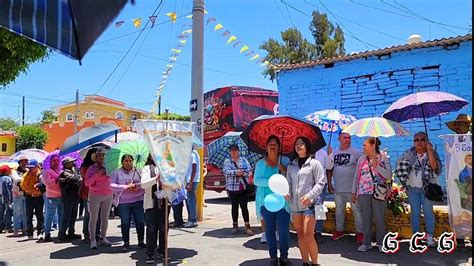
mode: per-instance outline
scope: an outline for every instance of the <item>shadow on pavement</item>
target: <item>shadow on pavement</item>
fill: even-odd
[[[233,234],[231,233],[232,227],[222,228],[210,231],[206,231],[203,235],[205,237],[210,237],[222,239],[223,238],[252,238],[255,236],[249,236],[245,234],[244,226],[240,226],[239,229],[239,233],[237,234]],[[255,235],[262,233],[260,227],[253,227],[252,230],[253,230]],[[258,241],[260,240],[260,237],[257,237]]]
[[[98,248],[92,251],[89,244],[83,244],[78,240],[71,243],[75,246],[70,246],[61,250],[50,253],[50,259],[72,259],[77,258],[94,256],[103,253],[109,253],[107,254],[116,253],[120,253],[121,251],[122,237],[106,237],[114,245],[110,247],[98,246]]]
[[[226,205],[230,205],[230,199],[226,196],[219,198],[205,199],[205,203],[208,204],[213,204]]]
[[[459,248],[452,254],[442,254],[437,251],[436,248],[430,248],[425,254],[412,254],[409,250],[409,242],[401,242],[399,252],[395,254],[388,254],[380,253],[375,245],[371,250],[364,252],[358,252],[357,250],[358,246],[353,238],[349,237],[335,241],[329,240],[324,242],[320,245],[318,245],[320,254],[332,254],[339,255],[344,258],[362,263],[379,264],[413,265],[458,265],[467,262],[470,257],[472,257],[472,250],[469,248]]]
[[[169,265],[176,265],[187,264],[186,260],[195,256],[198,254],[197,251],[189,249],[181,248],[170,248],[168,249],[169,257]],[[135,260],[136,265],[149,265],[151,264],[146,264],[146,249],[141,249],[130,255],[131,259]],[[162,264],[162,260],[161,262],[160,259],[156,259],[154,264],[151,265],[158,265]]]
[[[261,243],[260,241],[261,237],[256,237],[258,238],[251,239],[244,243],[243,246],[254,250],[268,250],[268,248],[267,243]],[[289,246],[290,248],[298,246],[297,245],[297,238],[296,234],[290,233],[290,241]]]
[[[264,259],[262,259],[248,260],[243,262],[238,265],[242,266],[256,266],[269,265],[270,263],[270,259],[268,258]],[[298,259],[294,259],[290,258],[292,265],[302,265],[302,260]]]

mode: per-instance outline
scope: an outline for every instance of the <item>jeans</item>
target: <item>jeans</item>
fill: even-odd
[[[346,210],[346,206],[347,202],[350,202],[352,211],[354,215],[355,224],[356,232],[360,233],[363,231],[362,224],[362,219],[360,209],[357,204],[352,203],[352,192],[336,192],[334,196],[335,203],[336,209],[336,231],[344,231],[345,216]]]
[[[56,211],[53,216],[52,220],[52,224],[56,226],[59,225],[60,219],[61,216],[57,214],[59,213]],[[47,199],[49,198],[45,195],[47,194],[43,194],[44,199],[44,203],[45,203],[43,211],[43,215],[45,218],[46,220],[47,213],[46,213],[48,208],[48,204],[49,204]]]
[[[166,241],[165,226],[166,220],[164,204],[164,200],[161,200],[161,204],[159,207],[157,206],[154,207],[145,211],[146,227],[146,232],[147,256],[153,256],[157,245],[157,239],[158,241],[158,253],[164,256],[165,252],[165,239]],[[168,204],[168,215],[171,208]]]
[[[317,200],[315,202],[316,205],[323,205],[324,203],[325,198],[327,194],[327,184],[326,184],[321,194]],[[317,220],[316,222],[315,231],[320,233],[323,232],[323,228],[324,220]]]
[[[385,211],[387,207],[387,202],[374,199],[371,193],[370,195],[359,195],[358,200],[358,204],[361,210],[362,217],[363,221],[363,230],[364,238],[362,244],[367,246],[371,246],[372,230],[372,224],[373,216],[375,216],[376,228],[376,233],[377,245],[381,246],[383,244],[383,240],[386,233],[385,222]]]
[[[412,233],[420,232],[420,224],[421,208],[423,208],[423,213],[425,221],[426,227],[426,233],[432,235],[434,234],[435,222],[434,212],[433,207],[433,201],[429,200],[424,196],[424,192],[423,188],[416,188],[408,186],[407,188],[408,194],[408,199],[410,206],[411,212],[411,216],[410,216],[412,228]]]
[[[86,200],[84,200],[84,207],[85,211],[83,221],[83,231],[84,238],[88,238],[90,239],[88,226],[90,218],[90,215],[88,207],[88,201]],[[97,240],[100,236],[100,216],[98,220],[97,221],[96,228],[96,232],[95,234]]]
[[[172,204],[173,213],[174,223],[178,225],[182,225],[184,223],[183,221],[182,212],[184,204],[182,201],[181,203],[180,203],[173,205]]]
[[[14,209],[10,208],[10,203],[0,203],[0,231],[5,230],[3,229],[10,230],[12,229],[12,222],[13,210]]]
[[[25,200],[26,204],[27,228],[27,236],[33,236],[34,229],[33,226],[33,215],[37,216],[36,217],[36,229],[38,234],[40,234],[43,230],[44,220],[43,211],[44,201],[44,197],[42,196],[34,197],[27,195]]]
[[[197,210],[196,197],[196,193],[199,183],[197,182],[193,182],[192,189],[187,195],[186,205],[188,213],[188,222],[191,222],[196,223],[197,221]]]
[[[278,258],[277,255],[277,248],[276,231],[278,226],[279,239],[280,245],[280,258],[284,259],[288,259],[289,241],[289,234],[290,214],[283,208],[276,212],[269,212],[266,208],[262,206],[261,211],[262,216],[265,222],[265,231],[267,239],[267,243],[269,250],[270,258],[274,259]]]
[[[63,214],[63,203],[61,202],[61,198],[46,198],[45,206],[46,208],[46,212],[44,230],[45,228],[45,234],[50,234],[54,218],[57,213],[61,218]]]
[[[237,224],[238,222],[238,214],[239,204],[241,209],[243,218],[245,224],[249,223],[248,201],[249,196],[246,190],[242,190],[244,191],[229,191],[229,195],[231,200],[231,203],[232,207],[231,212],[233,224]]]
[[[19,230],[22,229],[26,230],[27,226],[26,225],[26,214],[25,197],[23,196],[18,196],[13,198],[13,226],[15,230]]]
[[[63,213],[60,224],[59,233],[58,235],[61,237],[66,237],[66,231],[68,235],[73,236],[75,233],[75,223],[77,215],[78,205],[78,200],[79,202],[78,196],[74,195],[74,196],[65,197],[65,196],[62,197],[63,209]]]
[[[134,221],[137,233],[139,243],[144,243],[144,235],[145,231],[144,226],[144,214],[143,201],[138,201],[138,202],[119,204],[118,207],[119,214],[121,221],[121,230],[122,236],[124,243],[130,243],[130,231],[132,215]]]

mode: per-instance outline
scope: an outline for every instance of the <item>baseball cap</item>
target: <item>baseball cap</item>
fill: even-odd
[[[12,168],[7,165],[3,165],[1,166],[0,167],[0,173],[5,173],[11,170]]]
[[[78,159],[75,159],[69,156],[67,156],[62,160],[62,164],[66,164],[70,162],[74,162]]]
[[[25,156],[21,156],[18,160],[18,162],[20,162],[24,160],[28,161],[28,158]]]
[[[27,166],[25,167],[30,168],[34,168],[38,166],[38,161],[34,159],[30,160],[29,159]]]

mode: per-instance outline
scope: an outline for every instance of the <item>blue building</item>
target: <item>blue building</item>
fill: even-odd
[[[442,91],[456,95],[468,101],[470,105],[458,112],[471,114],[472,106],[472,35],[468,35],[445,39],[414,43],[321,60],[301,63],[277,66],[278,73],[279,107],[280,114],[290,114],[301,118],[313,112],[324,109],[339,109],[341,113],[354,115],[357,119],[379,116],[395,101],[404,96],[419,91]],[[442,158],[444,158],[444,151],[440,135],[453,133],[446,127],[445,122],[455,119],[457,113],[451,113],[446,115],[434,117],[427,120],[429,137]],[[393,165],[402,152],[411,147],[413,143],[412,136],[381,139],[383,148],[388,148]],[[424,131],[423,121],[403,122],[403,126],[413,134],[420,131]],[[363,138],[353,137],[353,146],[361,149]],[[440,182],[444,185],[446,180],[441,177]],[[332,146],[338,146],[337,139]]]

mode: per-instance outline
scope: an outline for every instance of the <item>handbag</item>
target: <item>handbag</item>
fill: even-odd
[[[315,211],[315,219],[318,220],[327,220],[326,213],[328,210],[324,204],[319,204],[321,205],[314,205]]]
[[[249,184],[245,177],[242,177],[243,182],[245,186],[245,190],[249,196],[254,196],[256,193],[256,188],[254,184]],[[239,169],[237,165],[233,160],[232,162],[236,168],[237,169]]]
[[[432,183],[430,183],[424,187],[424,194],[426,198],[432,201],[438,202],[442,202],[444,197],[442,196],[444,195],[442,189],[440,185]]]
[[[373,194],[372,194],[374,199],[382,201],[386,200],[388,193],[389,189],[387,185],[385,184],[383,184],[375,183],[375,179],[373,173],[371,169],[369,158],[367,156],[368,165],[370,173],[371,176],[374,183],[373,188]]]

